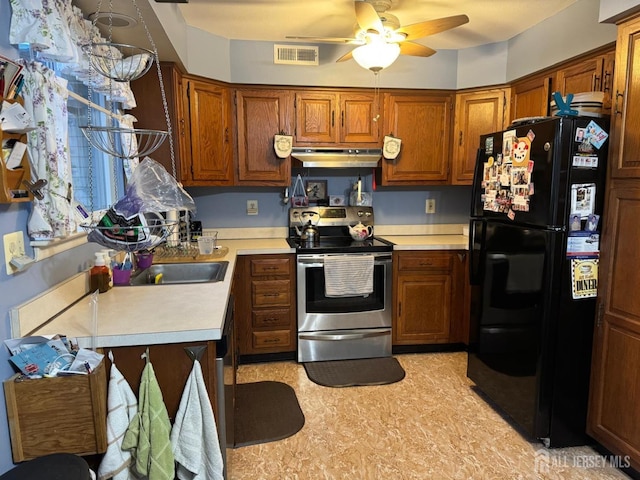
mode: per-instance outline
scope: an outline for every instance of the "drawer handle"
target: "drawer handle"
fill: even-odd
[[[266,318],[262,320],[266,323],[273,323],[278,321],[278,318],[276,317],[269,317],[271,318]]]
[[[433,264],[433,262],[431,261],[421,261],[420,264],[420,266],[432,266]]]
[[[282,339],[278,337],[277,338],[273,338],[267,339],[264,340],[264,343],[277,343],[281,342]]]
[[[280,295],[280,293],[266,293],[262,295],[265,297],[279,297]]]

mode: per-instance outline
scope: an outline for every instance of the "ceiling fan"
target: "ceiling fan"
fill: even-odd
[[[463,14],[415,23],[401,27],[398,18],[386,11],[392,6],[393,0],[356,0],[354,4],[357,23],[359,27],[353,38],[286,36],[290,39],[312,41],[323,43],[336,43],[360,45],[357,48],[339,58],[336,62],[341,62],[354,58],[361,66],[377,72],[390,65],[400,54],[423,57],[429,57],[437,52],[429,47],[413,42],[415,40],[451,29],[467,23],[470,19]]]

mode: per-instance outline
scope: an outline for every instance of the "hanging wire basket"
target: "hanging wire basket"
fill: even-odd
[[[142,129],[130,129],[118,127],[100,126],[89,125],[80,127],[84,135],[90,144],[107,154],[114,157],[129,159],[140,157],[145,157],[159,148],[167,137],[169,132],[165,131]]]
[[[81,224],[81,227],[88,232],[88,241],[96,243],[106,247],[120,251],[128,251],[132,252],[152,249],[164,243],[169,236],[178,229],[178,222],[174,220],[169,220],[146,215],[134,220],[130,225],[123,224],[113,225],[106,225],[102,222],[89,224]]]
[[[146,74],[152,65],[154,60],[154,53],[147,49],[126,44],[107,42],[102,43],[93,43],[82,47],[84,51],[88,56],[92,65],[96,71],[106,77],[119,82],[126,82],[135,80]]]

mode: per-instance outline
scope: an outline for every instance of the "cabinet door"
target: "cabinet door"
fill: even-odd
[[[606,222],[601,253],[598,292],[598,316],[595,329],[589,409],[587,424],[587,432],[600,443],[615,454],[630,456],[633,469],[640,469],[640,352],[640,298],[637,294],[637,287],[640,282],[640,267],[637,255],[631,253],[637,251],[637,242],[640,237],[640,188],[635,181],[624,180],[612,182],[607,201]]]
[[[295,96],[295,138],[296,142],[323,143],[334,143],[337,141],[336,130],[337,99],[336,95],[332,93],[312,92],[298,92]]]
[[[411,273],[407,274],[400,273],[398,277],[398,284],[397,321],[393,330],[394,344],[444,343],[448,341],[450,329],[450,309],[452,289],[451,276],[446,274]]]
[[[189,119],[191,151],[190,181],[184,183],[191,185],[231,185],[233,180],[232,159],[230,104],[230,93],[228,88],[204,81],[189,79],[185,85],[189,108]]]
[[[464,297],[463,274],[464,258],[454,252],[416,251],[394,252],[394,286],[395,296],[393,334],[394,345],[411,345],[454,342],[462,341],[464,326],[464,310],[460,308]]]
[[[393,185],[447,184],[449,174],[451,117],[452,98],[450,94],[432,95],[417,95],[387,94],[385,98],[385,133],[390,133],[402,140],[400,153],[395,160],[382,160],[382,185]]]
[[[616,55],[616,65],[614,79],[611,122],[610,155],[609,163],[611,176],[617,178],[640,178],[640,136],[637,129],[640,122],[640,18],[619,26]]]
[[[456,106],[455,125],[453,139],[453,164],[452,185],[471,185],[473,180],[480,135],[502,130],[509,118],[507,97],[508,99],[511,91],[507,88],[485,91],[480,91],[456,94]]]
[[[273,185],[284,186],[289,185],[291,173],[291,164],[290,157],[282,159],[275,154],[274,145],[274,135],[284,132],[291,135],[291,118],[293,111],[292,94],[284,90],[237,90],[236,95],[237,147],[237,185]]]
[[[578,93],[594,91],[599,91],[602,83],[603,68],[604,58],[599,56],[559,70],[556,74],[556,85],[554,89],[561,92],[563,96],[569,93]]]
[[[512,86],[512,91],[511,120],[515,119],[539,116],[548,116],[549,112],[550,93],[551,77],[546,75],[514,83]]]
[[[369,94],[364,93],[360,94],[340,94],[340,142],[345,143],[377,143],[380,139],[380,133],[379,126],[381,120],[378,116],[380,111],[379,104],[379,95]]]
[[[175,65],[170,63],[161,63],[161,71],[167,106],[171,124],[173,139],[173,161],[171,153],[171,144],[168,139],[150,156],[163,165],[169,173],[173,174],[173,162],[175,161],[176,177],[181,181],[181,162],[185,155],[185,151],[190,151],[190,139],[186,128],[187,120],[184,115],[184,111],[182,103],[182,75]],[[131,110],[131,114],[136,117],[135,128],[167,131],[167,123],[162,100],[162,94],[155,64],[149,73],[134,81],[130,85],[136,99],[137,107]]]

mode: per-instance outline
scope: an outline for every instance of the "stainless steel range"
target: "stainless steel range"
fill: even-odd
[[[372,207],[301,207],[291,209],[289,219],[289,244],[297,249],[297,295],[298,362],[305,362],[380,357],[391,356],[392,296],[392,244],[372,236],[362,241],[353,241],[349,229],[359,223],[373,230],[374,214]]]

